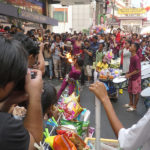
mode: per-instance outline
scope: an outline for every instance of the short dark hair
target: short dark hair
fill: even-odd
[[[6,31],[10,31],[10,27],[9,26],[5,26],[4,29]]]
[[[132,36],[134,36],[138,37],[138,34],[137,33],[133,33]]]
[[[30,37],[33,37],[34,35],[34,31],[33,30],[29,30],[29,32],[28,30],[26,35]]]
[[[50,33],[50,30],[49,29],[44,32],[46,33]]]
[[[84,42],[84,43],[88,42],[89,43],[90,42],[87,38]]]
[[[61,35],[59,34],[55,34],[54,39],[56,42],[56,37],[59,37],[61,41]]]
[[[14,25],[11,25],[11,28],[16,28],[16,25],[12,24]]]
[[[98,46],[102,45],[104,47],[105,46],[104,42],[102,42],[98,44],[100,45]]]
[[[139,44],[135,42],[136,43],[131,43],[134,44],[135,48],[136,48],[136,52],[139,50],[140,46]]]
[[[120,28],[116,29],[121,31],[121,29]]]
[[[36,43],[36,42],[31,39],[31,38],[27,36],[22,33],[19,33],[15,34],[14,38],[22,43],[25,49],[28,53],[28,55],[32,55],[37,56],[35,55],[39,54],[39,47]]]
[[[131,45],[132,43],[132,41],[128,39],[128,40],[125,41]]]
[[[23,28],[19,27],[16,28],[22,31],[24,31]]]
[[[94,37],[93,35],[93,39],[99,40],[97,39],[99,38],[95,35]]]
[[[0,29],[3,29],[3,25],[0,25]]]
[[[81,68],[83,66],[84,62],[82,58],[81,57],[77,57],[77,63]]]
[[[24,48],[20,42],[13,39],[7,39],[3,37],[0,37],[0,47],[1,45],[0,52],[0,87],[4,88],[6,84],[10,82],[15,82],[16,84],[19,80],[24,79],[27,72],[28,63],[27,62],[27,54]]]
[[[41,97],[42,101],[42,106],[43,114],[45,114],[48,108],[53,105],[57,103],[57,92],[54,86],[47,82],[44,82],[44,87],[43,88],[44,90],[42,94],[42,99]]]

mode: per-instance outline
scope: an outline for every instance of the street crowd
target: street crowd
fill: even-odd
[[[149,150],[150,145],[149,141],[150,137],[148,132],[150,128],[149,124],[150,118],[150,109],[140,121],[129,129],[125,129],[117,117],[108,96],[104,84],[100,82],[93,83],[94,79],[94,71],[98,72],[97,66],[99,62],[109,65],[109,61],[106,57],[107,52],[112,52],[112,59],[115,60],[120,58],[120,69],[123,69],[122,73],[129,81],[128,86],[129,100],[130,98],[129,104],[124,104],[128,111],[135,111],[136,109],[141,91],[141,62],[150,59],[150,35],[142,35],[134,33],[123,35],[120,28],[111,30],[110,33],[94,33],[89,36],[81,32],[67,33],[58,34],[54,33],[49,30],[33,29],[25,33],[23,29],[14,25],[7,27],[0,26],[0,107],[0,150],[30,150],[34,149],[34,143],[38,143],[43,140],[43,120],[53,116],[58,120],[58,111],[55,106],[66,87],[69,86],[69,90],[68,95],[70,95],[75,91],[76,85],[76,81],[80,80],[82,85],[87,84],[89,88],[101,101],[106,111],[112,127],[119,141],[121,148],[125,150],[136,150],[140,148],[143,150]],[[62,80],[62,84],[60,89],[57,93],[55,87],[43,81],[43,78]]]

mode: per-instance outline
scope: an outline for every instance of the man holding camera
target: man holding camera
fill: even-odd
[[[41,71],[35,70],[31,70],[36,76],[31,80],[31,71],[28,71],[27,55],[21,43],[15,40],[9,39],[10,40],[0,37],[0,44],[1,47],[0,52],[0,63],[1,61],[0,72],[0,142],[1,150],[13,150],[11,149],[20,150],[33,150],[35,142],[39,143],[42,139],[43,126],[42,119],[41,100],[42,86],[43,84]],[[27,114],[23,122],[15,119],[12,115],[7,113],[13,104],[19,104],[23,102],[26,102],[28,106],[27,107]],[[15,88],[19,81],[21,81],[24,79],[25,81],[25,92],[19,91],[15,91]]]
[[[61,40],[61,36],[58,34],[56,34],[54,38],[55,40],[56,41],[52,44],[51,48],[52,56],[53,56],[54,70],[55,76],[58,80],[59,78],[62,79],[61,63],[61,58],[63,58],[62,54],[61,53],[61,49],[64,49],[64,45],[62,41]]]

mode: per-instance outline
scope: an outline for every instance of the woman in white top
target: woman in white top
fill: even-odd
[[[150,108],[148,111],[144,116],[144,117],[131,127],[127,129],[124,128],[117,116],[110,101],[105,87],[103,83],[99,82],[95,82],[97,83],[92,84],[89,89],[93,92],[102,103],[106,112],[106,113],[111,125],[114,132],[118,138],[121,150],[150,150],[150,112]]]
[[[129,50],[129,48],[131,45],[131,41],[127,40],[126,39],[125,46],[121,52],[123,52],[123,71],[122,71],[125,75],[129,70],[130,60],[131,54]]]

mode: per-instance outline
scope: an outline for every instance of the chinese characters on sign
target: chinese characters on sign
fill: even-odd
[[[123,9],[118,9],[118,14],[142,14],[146,13],[146,10],[143,8],[125,8]]]

